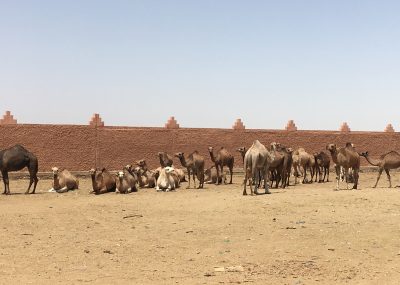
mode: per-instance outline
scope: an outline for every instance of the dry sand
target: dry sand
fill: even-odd
[[[235,176],[233,185],[207,185],[205,190],[185,189],[186,184],[176,192],[158,193],[153,189],[141,190],[137,193],[125,195],[107,194],[99,196],[88,195],[91,188],[90,179],[80,180],[81,190],[64,194],[46,193],[51,184],[51,180],[41,180],[38,185],[38,195],[23,195],[28,180],[11,180],[11,196],[0,196],[1,236],[0,271],[0,284],[76,284],[83,283],[106,284],[397,284],[400,279],[400,244],[399,239],[400,189],[371,188],[377,173],[361,173],[360,191],[333,191],[334,183],[299,185],[284,190],[272,189],[272,195],[242,196],[241,177]],[[387,187],[386,177],[382,177],[380,187]],[[393,184],[398,183],[399,178],[395,177]]]

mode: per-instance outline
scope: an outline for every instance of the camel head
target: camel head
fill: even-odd
[[[211,154],[213,151],[213,147],[209,146],[211,147],[208,147],[208,150]]]
[[[95,175],[97,170],[93,168],[89,170],[89,174],[92,176]]]
[[[56,177],[58,175],[59,171],[60,170],[56,167],[52,167],[53,176]]]
[[[184,157],[184,153],[182,152],[178,152],[177,154],[176,152],[174,156],[180,159],[183,159]]]
[[[120,179],[122,179],[124,176],[125,175],[123,171],[120,171],[116,173],[116,176]]]
[[[273,150],[279,150],[277,149],[281,148],[281,144],[276,142],[272,142],[270,145],[270,149]]]
[[[326,147],[326,149],[332,153],[336,152],[337,149],[336,144],[328,144]]]
[[[347,142],[346,145],[346,147],[349,147],[354,148],[355,146],[353,143],[349,142]]]
[[[174,171],[174,169],[175,168],[171,167],[168,166],[164,168],[166,173],[170,173]]]
[[[132,172],[133,166],[130,164],[127,165],[123,168],[129,172]]]
[[[287,152],[290,154],[292,154],[294,150],[293,148],[289,147],[290,148],[286,148]]]
[[[246,148],[244,147],[240,147],[235,150],[240,153],[245,153],[246,152]]]
[[[365,157],[366,157],[370,154],[369,153],[368,151],[361,153],[358,155]]]
[[[137,166],[138,165],[139,167],[143,167],[142,168],[146,166],[146,160],[144,159],[140,159],[142,160],[139,160],[135,162]]]

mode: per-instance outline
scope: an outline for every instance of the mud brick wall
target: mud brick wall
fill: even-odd
[[[40,171],[50,171],[52,166],[64,167],[76,171],[84,171],[96,166],[116,170],[121,169],[122,166],[142,158],[146,159],[150,168],[155,168],[159,166],[157,152],[164,151],[172,154],[181,150],[187,154],[197,149],[206,159],[206,166],[211,164],[207,148],[212,145],[217,151],[222,145],[235,154],[235,167],[242,168],[242,161],[240,155],[234,150],[238,147],[243,146],[249,147],[256,138],[266,145],[275,141],[294,148],[303,147],[311,153],[325,149],[326,144],[335,143],[341,146],[348,142],[353,142],[359,152],[368,150],[373,157],[391,150],[400,151],[400,133],[372,132],[356,132],[344,133],[336,131],[299,131],[271,130],[194,129],[184,128],[176,129],[154,128],[116,127],[101,127],[69,125],[20,125],[0,125],[0,150],[18,143],[23,145],[38,156]],[[175,164],[180,165],[179,160],[175,159]],[[362,164],[367,165],[364,158]]]

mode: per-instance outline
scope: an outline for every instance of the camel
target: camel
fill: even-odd
[[[79,188],[79,180],[66,169],[59,171],[58,167],[54,167],[52,168],[53,176],[53,181],[52,188],[47,192],[53,192],[62,193],[67,192],[70,190],[74,190]]]
[[[303,184],[308,182],[307,177],[307,169],[311,170],[310,171],[311,178],[309,182],[310,183],[312,183],[314,174],[315,159],[314,156],[306,152],[304,148],[300,148],[295,151],[294,151],[292,156],[293,160],[293,166],[295,167],[294,171],[295,175],[295,184],[297,181],[297,177],[302,174],[303,176],[302,184],[303,182]],[[302,173],[301,172],[302,169]]]
[[[357,189],[358,183],[360,164],[360,158],[359,154],[355,151],[354,147],[351,143],[347,143],[345,147],[339,148],[334,144],[327,144],[326,149],[330,152],[333,162],[337,165],[335,165],[337,185],[336,190],[339,190],[340,171],[340,167],[344,168],[346,175],[346,185],[348,190],[348,180],[347,180],[349,169],[352,168],[353,170],[354,182],[353,189]]]
[[[163,168],[167,166],[172,167],[173,163],[172,157],[168,154],[165,152],[158,152],[158,156],[160,161],[160,166]]]
[[[289,186],[290,175],[293,162],[292,155],[293,149],[289,148],[287,148],[279,143],[275,142],[271,143],[271,151],[273,151],[275,155],[275,157],[274,161],[278,159],[277,158],[281,159],[281,162],[277,162],[278,166],[276,170],[277,170],[277,183],[276,187],[278,187],[279,181],[280,179],[282,182],[281,187],[284,188],[288,186]],[[274,163],[272,161],[271,168]]]
[[[171,167],[167,166],[161,170],[159,177],[157,180],[156,189],[157,191],[161,191],[165,190],[167,192],[171,190],[175,190],[176,186],[176,182],[174,178],[171,174],[172,173],[174,169]]]
[[[314,154],[315,162],[315,182],[317,182],[317,177],[319,177],[319,178],[318,182],[321,183],[325,181],[325,178],[327,178],[326,182],[329,182],[329,177],[330,159],[328,154],[327,154],[323,151]],[[321,169],[324,173],[323,177],[322,178],[322,174]]]
[[[369,153],[368,151],[360,154],[360,155],[364,157],[365,157],[369,164],[373,165],[378,167],[378,174],[376,182],[373,188],[376,188],[383,170],[385,170],[387,177],[389,181],[389,188],[391,188],[392,187],[391,178],[389,171],[389,170],[399,168],[400,166],[400,155],[399,153],[395,151],[391,151],[385,154],[381,155],[379,159],[373,159],[369,157]]]
[[[3,194],[8,195],[10,194],[9,181],[8,172],[13,171],[18,171],[26,167],[28,168],[30,176],[30,181],[28,189],[26,190],[25,194],[29,194],[30,189],[33,183],[33,191],[30,193],[34,195],[38,181],[37,175],[38,169],[38,160],[36,156],[32,153],[27,150],[22,146],[18,144],[14,146],[4,150],[0,150],[0,170],[2,174],[4,186],[4,190]]]
[[[226,166],[228,167],[230,174],[230,180],[229,184],[232,184],[233,171],[234,161],[234,157],[229,152],[226,148],[222,147],[221,148],[218,152],[216,156],[214,156],[213,147],[208,148],[210,155],[212,161],[215,165],[217,173],[217,177],[219,177],[223,172],[223,167]],[[218,179],[216,185],[220,184],[219,181],[221,179]]]
[[[100,172],[98,169],[91,169],[89,172],[91,176],[92,180],[93,193],[97,194],[95,195],[102,194],[109,192],[114,192],[116,188],[116,181],[115,176],[110,174],[104,167]]]
[[[209,168],[205,170],[205,184],[215,184],[217,183],[217,179],[219,180],[218,182],[226,184],[226,177],[225,173],[222,173],[222,175],[218,176],[217,173],[215,166],[214,165]]]
[[[147,166],[146,160],[142,159],[135,162],[138,166],[138,167],[134,169],[134,171],[138,177],[140,187],[150,188],[154,188],[156,184],[156,173],[149,170]]]
[[[119,171],[116,175],[116,188],[115,193],[120,194],[118,193],[124,194],[131,193],[132,191],[132,186],[126,174],[129,172]],[[135,188],[135,183],[134,186]]]
[[[269,167],[274,158],[273,154],[270,153],[263,144],[262,144],[257,140],[255,140],[252,145],[245,154],[244,165],[245,176],[244,181],[244,186],[243,195],[247,195],[246,187],[248,179],[250,181],[250,185],[251,195],[253,195],[253,186],[252,180],[258,181],[260,177],[260,172],[263,176],[264,182],[265,194],[270,194],[268,182],[269,178]],[[258,191],[258,183],[255,183],[254,192],[255,194],[259,194]]]
[[[246,147],[240,147],[235,150],[241,154],[243,163],[244,163],[244,159],[246,152]]]
[[[183,167],[186,167],[188,176],[188,184],[187,188],[190,188],[190,176],[192,173],[194,186],[196,189],[196,184],[195,177],[196,175],[199,181],[199,189],[204,187],[204,158],[196,151],[192,152],[186,159],[183,152],[179,152],[174,155],[180,160],[180,161]]]
[[[174,172],[176,173],[178,177],[180,182],[186,182],[185,174],[183,170],[179,168],[174,168]]]

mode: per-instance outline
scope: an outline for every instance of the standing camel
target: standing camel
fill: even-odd
[[[317,177],[319,176],[318,182],[321,183],[325,181],[325,178],[327,178],[326,182],[329,182],[329,176],[330,160],[329,155],[323,151],[314,154],[315,160],[315,182],[317,182]],[[324,173],[323,178],[322,175],[322,170]]]
[[[175,158],[176,156],[180,161],[183,167],[187,168],[188,178],[188,184],[187,188],[190,188],[190,175],[192,174],[193,178],[194,188],[196,188],[196,183],[195,179],[196,175],[199,181],[199,185],[198,189],[203,188],[204,184],[204,158],[196,151],[192,152],[186,159],[183,152],[179,152],[175,154]]]
[[[332,160],[335,164],[336,175],[337,185],[336,190],[339,190],[340,170],[342,166],[345,172],[347,190],[348,188],[348,177],[349,169],[353,169],[354,182],[353,189],[357,189],[358,183],[360,164],[360,156],[355,150],[351,143],[347,143],[345,147],[337,148],[336,144],[327,144],[326,149],[331,153]]]
[[[229,184],[232,184],[233,171],[234,159],[233,155],[231,155],[228,151],[228,150],[223,147],[219,150],[216,156],[214,156],[213,150],[213,146],[208,148],[210,155],[211,159],[214,164],[217,172],[217,177],[220,177],[220,172],[222,176],[223,174],[223,167],[226,166],[229,168],[230,174],[230,180]],[[220,179],[217,179],[217,185],[220,184]]]
[[[267,148],[256,139],[246,153],[244,161],[244,168],[245,174],[243,195],[247,195],[246,187],[247,183],[247,180],[250,180],[250,185],[251,195],[253,195],[253,185],[252,181],[254,178],[256,182],[259,180],[260,172],[263,176],[264,180],[265,193],[270,195],[269,186],[269,167],[274,158],[272,154],[266,149]],[[254,193],[258,195],[258,183],[255,182]]]
[[[2,174],[4,185],[4,190],[3,194],[9,195],[10,193],[8,172],[13,171],[18,171],[26,167],[28,168],[30,176],[30,181],[29,186],[25,193],[25,194],[29,194],[30,189],[33,183],[33,191],[30,193],[34,195],[38,181],[37,175],[38,169],[38,162],[37,158],[34,154],[30,152],[20,145],[16,145],[7,149],[0,151],[0,170]]]
[[[364,157],[365,157],[368,162],[369,163],[374,166],[378,166],[379,168],[378,176],[375,184],[372,188],[376,188],[383,170],[385,170],[387,177],[389,181],[389,188],[391,188],[392,187],[391,178],[389,171],[391,169],[395,169],[400,167],[400,154],[395,151],[391,151],[387,153],[382,155],[379,160],[372,159],[369,157],[369,153],[367,152],[359,154]]]

